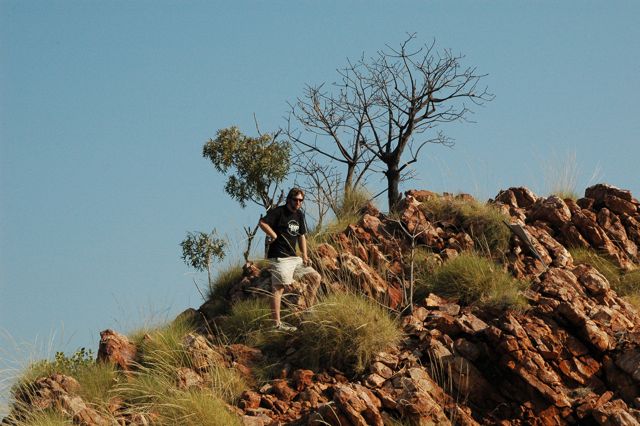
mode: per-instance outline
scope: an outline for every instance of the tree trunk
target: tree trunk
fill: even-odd
[[[396,212],[400,198],[399,190],[400,174],[397,165],[388,165],[388,169],[385,173],[387,178],[388,188],[387,192],[388,196],[389,212]]]
[[[344,192],[345,194],[353,189],[353,176],[354,178],[356,164],[348,163],[346,177],[344,183]]]

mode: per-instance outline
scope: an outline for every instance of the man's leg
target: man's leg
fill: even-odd
[[[284,287],[281,285],[272,285],[273,292],[272,305],[272,317],[275,322],[276,326],[281,325],[280,313],[280,309],[281,299],[284,292]]]

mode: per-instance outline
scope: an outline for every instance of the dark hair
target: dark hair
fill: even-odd
[[[289,192],[287,196],[287,200],[289,200],[293,198],[295,196],[299,194],[301,194],[304,199],[305,194],[303,189],[295,187],[294,186]]]

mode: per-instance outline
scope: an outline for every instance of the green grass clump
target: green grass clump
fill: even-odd
[[[385,309],[368,299],[350,293],[337,293],[328,295],[304,314],[302,323],[295,336],[304,350],[297,353],[298,361],[307,368],[317,369],[332,366],[350,374],[360,374],[366,369],[375,354],[395,344],[400,340],[401,332],[396,322]]]
[[[241,425],[242,423],[239,418],[228,410],[222,400],[214,394],[205,390],[206,391],[193,391],[177,392],[162,398],[155,407],[157,412],[160,416],[160,421],[155,424],[170,426],[174,425],[197,426],[226,426]]]
[[[478,202],[474,200],[465,200],[446,197],[433,197],[421,204],[423,211],[432,222],[440,222],[459,227],[461,231],[468,233],[474,241],[476,250],[485,250],[495,256],[500,256],[509,248],[510,232],[504,223],[508,218],[492,205]]]
[[[258,334],[264,329],[271,325],[271,310],[269,300],[262,298],[257,298],[240,301],[232,305],[230,314],[220,320],[219,325],[223,333],[231,342],[238,343],[256,343],[256,339],[260,340]]]
[[[210,317],[214,317],[219,315],[223,315],[229,312],[230,303],[228,299],[228,293],[231,286],[239,282],[242,278],[243,271],[241,265],[236,265],[219,272],[213,283],[209,287],[207,294],[208,305],[206,314]]]
[[[176,370],[181,367],[192,368],[192,361],[183,344],[185,336],[193,331],[193,327],[187,320],[175,320],[168,324],[151,331],[138,331],[132,340],[136,342],[139,349],[139,371],[136,372],[133,383],[120,388],[126,400],[156,401],[167,385],[174,386]],[[208,381],[210,390],[220,398],[230,403],[234,402],[239,397],[240,393],[248,387],[236,370],[226,368],[224,365],[211,365],[207,371],[202,373]]]
[[[349,217],[357,216],[359,212],[370,200],[371,196],[367,190],[361,187],[345,191],[341,200],[338,204],[336,211],[334,212],[336,217],[340,220]]]
[[[144,414],[155,419],[152,423],[156,425],[220,425],[234,425],[239,424],[239,419],[227,410],[224,402],[215,389],[206,389],[180,390],[175,387],[175,377],[170,374],[156,370],[150,370],[143,368],[134,375],[128,382],[124,383],[117,388],[117,392],[129,402],[129,411]]]
[[[9,424],[16,426],[66,426],[74,424],[72,420],[58,411],[47,409],[48,410],[37,411],[29,413],[25,413],[23,418],[16,420],[8,417]]]
[[[587,264],[592,266],[598,270],[607,280],[612,288],[618,295],[626,298],[633,306],[640,307],[640,293],[640,269],[629,271],[624,271],[605,255],[601,255],[591,249],[579,248],[570,249],[575,264]]]
[[[515,279],[491,260],[473,253],[463,253],[458,256],[446,262],[435,270],[433,274],[416,283],[415,299],[423,298],[432,292],[442,297],[456,299],[461,303],[469,305],[501,307],[508,307],[518,309],[526,308],[526,302],[520,292],[526,288],[526,283]]]
[[[345,192],[341,199],[333,208],[334,218],[330,220],[320,229],[316,229],[312,232],[310,232],[307,239],[310,250],[318,244],[323,243],[331,243],[334,235],[344,231],[348,225],[358,223],[361,217],[360,210],[368,204],[371,200],[371,194],[365,189],[361,187]]]
[[[193,331],[194,327],[186,320],[175,320],[165,325],[151,330],[140,330],[130,336],[130,340],[135,344],[138,349],[138,361],[141,366],[153,369],[160,369],[170,371],[174,371],[180,367],[187,367],[191,364],[189,358],[184,350],[182,342],[185,336],[189,333]]]

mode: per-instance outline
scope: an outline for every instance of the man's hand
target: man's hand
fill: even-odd
[[[306,256],[304,256],[303,259],[303,265],[306,266],[310,266],[311,264],[311,263],[310,259]]]

